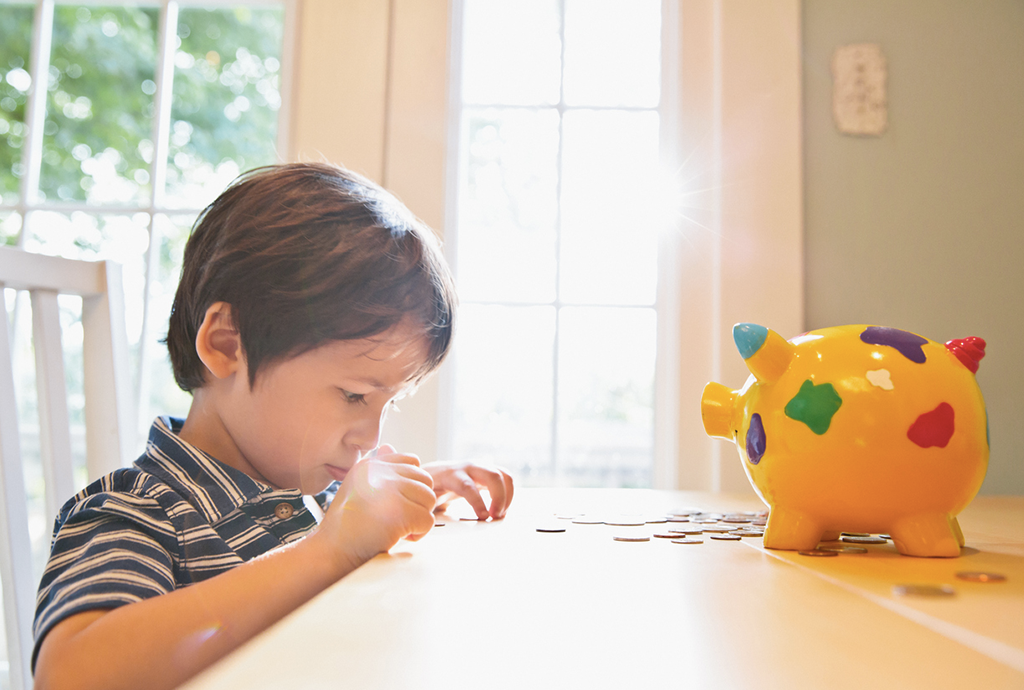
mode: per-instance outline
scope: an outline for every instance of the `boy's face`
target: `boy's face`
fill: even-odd
[[[232,383],[226,402],[219,411],[226,429],[240,453],[241,470],[278,488],[300,488],[304,494],[316,494],[335,480],[342,480],[359,458],[378,446],[386,408],[410,389],[413,378],[427,359],[427,345],[409,325],[403,324],[368,340],[334,341],[293,358],[274,363],[259,372],[253,389],[249,389],[247,371],[240,371]]]

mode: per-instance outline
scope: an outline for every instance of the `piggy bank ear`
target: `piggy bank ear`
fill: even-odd
[[[748,323],[738,323],[733,328],[734,341],[749,370],[759,382],[774,382],[787,370],[794,353],[794,346],[775,332],[760,325]]]

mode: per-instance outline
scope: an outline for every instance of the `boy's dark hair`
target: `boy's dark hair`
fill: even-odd
[[[188,392],[204,385],[206,368],[196,353],[195,340],[208,308],[219,300],[230,304],[247,362],[250,388],[262,367],[293,357],[332,341],[370,338],[388,330],[408,317],[421,328],[428,350],[427,360],[415,379],[420,380],[441,363],[450,347],[457,301],[452,279],[432,231],[412,216],[399,201],[368,179],[328,164],[286,164],[260,168],[244,173],[199,215],[185,249],[181,277],[172,308],[166,341],[177,384]]]

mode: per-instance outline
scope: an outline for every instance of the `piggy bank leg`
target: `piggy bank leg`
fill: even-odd
[[[770,512],[763,539],[764,546],[769,549],[792,550],[808,550],[815,549],[822,537],[825,531],[819,521],[804,513],[772,505]]]
[[[820,541],[834,541],[839,540],[841,536],[841,532],[832,530],[824,532],[820,538]]]
[[[959,525],[958,521],[956,517],[950,517],[950,524],[953,529],[958,542],[961,547],[965,546],[965,541],[963,533]]]
[[[898,521],[890,530],[890,534],[898,551],[904,555],[924,557],[959,557],[963,538],[955,517],[946,514],[936,513],[909,516]]]

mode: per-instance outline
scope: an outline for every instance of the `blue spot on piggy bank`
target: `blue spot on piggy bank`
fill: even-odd
[[[985,404],[974,375],[985,352],[985,341],[974,337],[939,343],[900,329],[863,325],[843,326],[812,331],[787,341],[770,329],[754,324],[737,324],[733,330],[735,343],[752,376],[736,391],[716,382],[707,384],[702,399],[702,417],[707,434],[735,442],[748,479],[771,510],[763,541],[767,548],[807,550],[846,531],[890,534],[898,551],[907,556],[957,557],[965,541],[955,516],[974,498],[985,476],[989,453]]]

